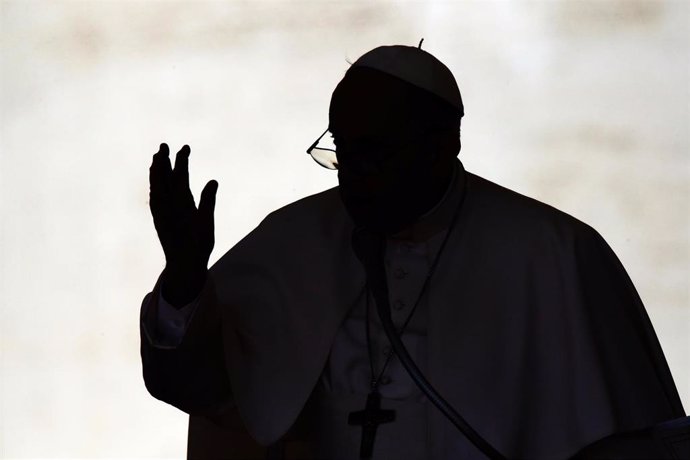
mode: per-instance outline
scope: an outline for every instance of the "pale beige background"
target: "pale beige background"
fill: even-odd
[[[196,197],[208,179],[219,180],[214,262],[274,208],[337,184],[336,175],[317,166],[303,151],[326,126],[329,97],[351,60],[379,44],[415,44],[425,36],[424,48],[445,62],[455,74],[466,102],[461,159],[468,170],[564,210],[597,228],[616,251],[636,285],[659,336],[686,408],[690,405],[688,264],[689,260],[689,2],[456,2],[415,3],[295,2],[286,3],[156,2],[1,2],[1,73],[0,190],[1,232],[0,283],[0,451],[3,458],[68,457],[183,457],[186,440],[187,415],[151,397],[144,388],[139,358],[138,313],[142,297],[152,288],[164,262],[148,208],[148,166],[160,142],[167,141],[176,152],[185,142],[191,145],[191,184]]]

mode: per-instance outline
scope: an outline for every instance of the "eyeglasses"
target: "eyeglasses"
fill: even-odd
[[[326,139],[322,140],[327,133],[329,133],[329,129],[326,129],[307,150],[306,152],[321,166],[331,170],[338,170],[338,163],[334,141],[332,135],[326,136]]]
[[[319,165],[330,170],[337,170],[339,165],[334,137],[329,128],[327,128],[306,151]],[[415,145],[421,141],[428,139],[428,134],[440,128],[436,127],[428,130],[421,135],[407,140],[395,146],[379,143],[375,149],[379,155],[370,155],[367,159],[371,162],[377,163],[384,162],[395,157],[394,153]],[[365,149],[371,151],[371,146]],[[330,135],[326,136],[327,132]]]

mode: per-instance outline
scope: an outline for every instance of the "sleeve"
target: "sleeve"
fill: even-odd
[[[173,348],[179,346],[186,332],[191,316],[197,307],[199,299],[198,297],[178,310],[165,300],[161,291],[158,295],[158,315],[154,318],[148,317],[156,323],[154,324],[143,324],[151,338],[151,345],[158,348]],[[148,308],[148,302],[144,307]]]
[[[147,389],[151,395],[191,415],[216,416],[234,406],[229,378],[225,364],[225,355],[223,345],[223,333],[215,284],[210,270],[205,283],[198,298],[184,308],[189,310],[174,313],[187,319],[178,341],[174,342],[159,329],[165,322],[171,312],[165,312],[161,294],[161,275],[151,292],[144,297],[140,311],[140,327],[141,355],[144,381]]]
[[[592,229],[578,240],[575,246],[583,304],[587,315],[587,327],[575,331],[581,349],[589,340],[594,345],[593,352],[580,362],[578,379],[587,390],[588,397],[582,398],[577,415],[584,416],[577,431],[585,432],[595,424],[599,435],[589,434],[590,442],[575,458],[659,458],[644,452],[658,452],[650,431],[656,424],[684,416],[684,410],[661,346],[645,308],[629,276],[613,250],[596,230]]]
[[[599,361],[602,365],[606,382],[616,397],[610,398],[618,404],[618,412],[633,423],[637,422],[640,428],[648,426],[650,421],[656,422],[686,415],[660,343],[641,299],[633,283],[616,254],[600,234],[593,229],[579,245],[580,276],[583,281],[583,294],[588,305],[591,331],[596,342]]]

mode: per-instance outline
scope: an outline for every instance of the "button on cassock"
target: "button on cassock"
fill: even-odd
[[[397,311],[399,311],[406,307],[404,302],[400,300],[396,300],[394,304],[393,305],[393,309]]]

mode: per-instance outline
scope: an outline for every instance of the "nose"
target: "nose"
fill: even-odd
[[[382,193],[386,188],[383,177],[379,174],[369,174],[358,171],[354,171],[347,169],[340,168],[338,171],[339,184],[342,190],[349,196],[361,200],[372,199]]]
[[[349,177],[356,177],[361,176],[362,178],[366,178],[377,175],[381,173],[381,167],[379,163],[373,159],[364,157],[358,158],[345,158],[338,156],[339,162],[338,164],[339,170],[344,171],[345,175]]]
[[[344,169],[350,174],[367,176],[381,174],[381,162],[379,158],[382,154],[382,150],[380,147],[358,143],[358,145],[341,144],[336,147],[336,152],[339,162],[339,168]]]

